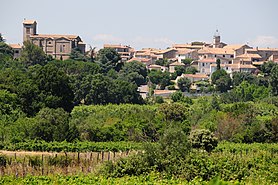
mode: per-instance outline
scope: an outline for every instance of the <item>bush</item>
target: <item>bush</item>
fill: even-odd
[[[193,130],[190,134],[189,139],[193,148],[200,148],[206,150],[207,152],[211,152],[215,147],[217,147],[218,142],[216,137],[214,137],[213,133],[208,130],[204,129],[195,129],[197,130]]]

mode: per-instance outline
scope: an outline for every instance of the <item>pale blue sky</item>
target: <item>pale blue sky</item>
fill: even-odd
[[[139,49],[143,47],[150,47],[165,48],[175,43],[185,43],[193,41],[202,41],[211,42],[214,33],[217,27],[220,32],[222,41],[231,44],[249,43],[250,46],[270,47],[274,47],[278,48],[278,0],[272,0],[177,0],[89,0],[1,0],[0,23],[0,31],[9,43],[22,43],[22,22],[24,18],[37,20],[38,24],[38,33],[59,34],[75,34],[80,35],[83,41],[93,46],[102,47],[104,43],[117,44],[127,44]]]

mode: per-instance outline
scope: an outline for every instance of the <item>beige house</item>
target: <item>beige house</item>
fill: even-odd
[[[46,34],[37,34],[37,22],[33,20],[24,20],[23,23],[23,41],[30,41],[36,45],[42,48],[44,52],[48,55],[52,55],[54,58],[59,59],[68,59],[71,52],[73,48],[79,48],[82,53],[85,53],[85,49],[86,45],[84,44],[79,36],[75,35],[68,35]]]
[[[175,63],[171,63],[169,66],[169,71],[170,73],[174,73],[175,71],[175,67],[180,66],[184,66],[186,65],[180,62],[173,62]]]
[[[10,44],[8,45],[12,48],[14,55],[14,57],[12,58],[16,59],[20,57],[21,55],[22,50],[22,46],[19,44]]]
[[[119,54],[121,57],[122,61],[127,61],[133,57],[134,53],[134,49],[129,46],[123,45],[116,45],[106,44],[105,43],[104,48],[112,48],[116,50]]]

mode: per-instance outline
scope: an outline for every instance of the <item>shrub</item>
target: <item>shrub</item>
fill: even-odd
[[[208,152],[210,152],[217,146],[218,142],[216,137],[214,137],[213,133],[208,130],[204,129],[195,129],[197,130],[193,130],[190,134],[189,139],[191,143],[193,148],[200,148],[206,150]]]

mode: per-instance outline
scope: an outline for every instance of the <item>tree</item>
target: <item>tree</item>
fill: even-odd
[[[235,87],[242,83],[244,81],[246,81],[250,83],[255,83],[256,81],[255,77],[250,73],[244,72],[234,72],[232,76],[233,78],[233,87]]]
[[[195,67],[191,66],[190,66],[186,68],[185,73],[186,74],[196,74],[197,71],[198,73],[198,71]]]
[[[179,103],[174,103],[170,104],[164,103],[159,106],[159,110],[158,111],[163,114],[167,122],[168,121],[181,121],[185,120],[188,116],[189,114],[189,110],[186,106],[186,105]]]
[[[90,104],[106,104],[111,103],[111,99],[114,98],[111,94],[110,92],[112,83],[113,83],[111,79],[101,74],[97,74],[92,76],[88,76],[83,80],[86,80],[82,83],[81,88],[83,92],[83,96],[85,103],[85,104],[89,105]]]
[[[35,125],[34,125],[31,138],[35,139],[40,139],[44,140],[48,142],[53,141],[63,141],[67,139],[67,136],[69,128],[69,113],[66,112],[62,109],[60,108],[56,109],[44,108],[36,115],[35,120]]]
[[[179,76],[181,76],[184,72],[185,74],[186,69],[185,66],[177,66],[175,67],[175,71],[178,77]]]
[[[200,148],[206,150],[208,152],[210,152],[217,146],[218,142],[217,138],[208,130],[204,129],[198,129],[191,131],[191,132],[189,136],[189,140],[193,148]]]
[[[151,82],[155,84],[160,85],[160,89],[164,89],[166,86],[170,84],[170,73],[168,72],[164,72],[156,70],[151,70],[148,75],[149,78]]]
[[[29,67],[30,66],[38,64],[43,65],[45,65],[47,61],[47,57],[43,50],[38,46],[29,41],[24,41],[23,45],[24,44],[20,59],[25,65]]]
[[[193,103],[191,99],[188,97],[184,96],[182,92],[181,91],[178,91],[174,92],[172,95],[171,93],[171,98],[173,102],[181,102],[191,104]]]
[[[272,61],[268,61],[270,62],[265,62],[260,68],[263,73],[267,76],[269,76],[271,73],[272,68],[277,65],[278,64],[276,64]]]
[[[216,62],[217,66],[217,70],[220,70],[221,68],[221,63],[220,59],[217,59]]]
[[[112,99],[111,102],[114,103],[120,104],[121,103],[126,103],[139,104],[143,104],[143,100],[137,90],[138,89],[136,84],[125,81],[119,80],[115,80],[111,89],[110,90],[110,95]]]
[[[37,66],[31,69],[32,78],[33,78],[35,84],[37,84],[39,93],[39,99],[43,106],[51,108],[62,108],[67,111],[71,111],[73,107],[73,99],[74,97],[73,92],[70,86],[69,78],[63,71],[53,64],[52,65],[51,63],[44,66]]]
[[[133,61],[131,62],[125,63],[122,69],[120,70],[119,74],[121,78],[121,79],[125,80],[129,82],[133,82],[137,84],[137,86],[139,86],[146,83],[147,71],[146,66],[142,63],[137,61]]]
[[[272,87],[272,91],[274,95],[278,95],[278,65],[276,65],[272,68],[270,78],[270,84]]]
[[[158,65],[168,67],[169,67],[170,62],[166,59],[161,59],[161,58],[157,60],[156,59],[155,64]]]
[[[1,32],[0,34],[0,61],[5,61],[9,59],[13,58],[13,51],[11,47],[9,45],[5,43],[5,39],[3,39]]]
[[[190,90],[191,82],[188,78],[183,78],[185,77],[181,78],[180,78],[177,83],[179,88],[182,92],[189,91]]]
[[[84,55],[78,47],[74,47],[76,48],[73,48],[70,54],[70,59],[78,61],[84,61],[84,62],[89,60],[89,58]]]
[[[98,53],[96,58],[96,62],[100,64],[102,68],[103,72],[107,73],[110,69],[113,69],[119,72],[123,65],[123,63],[120,56],[116,51],[115,49],[111,48],[103,48],[105,49],[100,49]]]
[[[232,82],[230,77],[226,72],[225,70],[221,69],[220,70],[216,70],[214,73],[213,72],[211,77],[212,83],[213,84],[215,84],[216,88],[216,90],[222,92],[220,93],[225,92],[226,92],[231,89]]]
[[[181,62],[185,64],[187,66],[189,66],[193,60],[194,59],[187,58],[186,59],[182,59]]]

